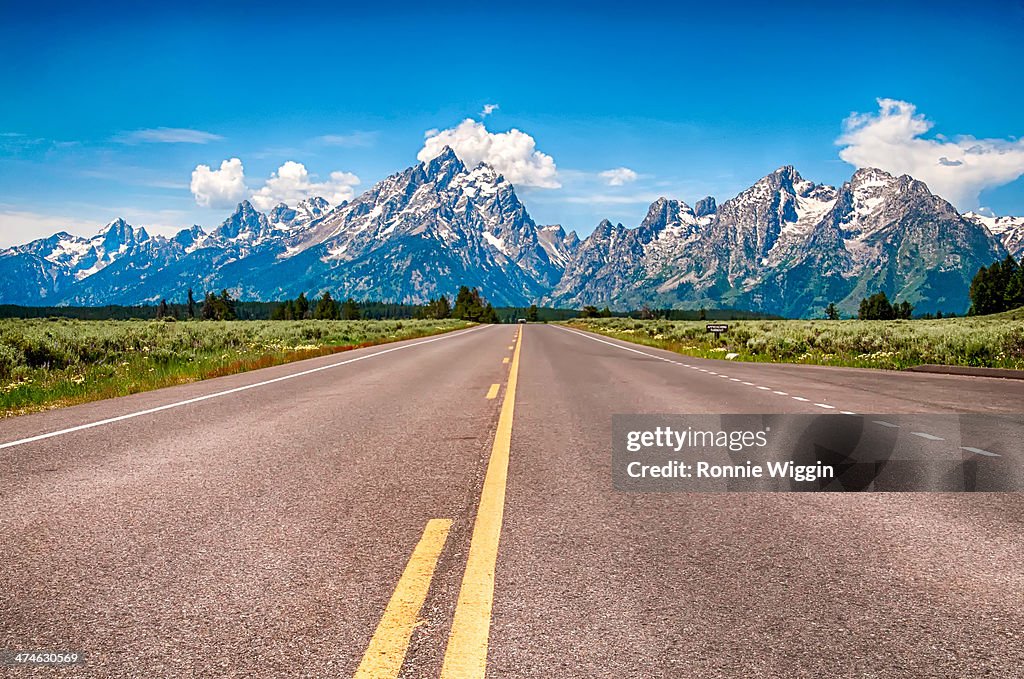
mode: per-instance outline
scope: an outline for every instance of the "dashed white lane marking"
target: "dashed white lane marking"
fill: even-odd
[[[621,349],[674,364],[697,370],[712,375],[716,375],[723,378],[762,390],[771,390],[771,387],[759,386],[750,382],[742,381],[736,378],[730,378],[726,375],[687,364],[683,364],[666,358],[654,355],[590,336],[590,335],[565,328],[560,328],[575,334]],[[995,457],[1000,455],[978,448],[961,446],[962,449],[976,454]],[[923,432],[911,432],[912,434],[931,441],[944,441],[945,439]],[[883,420],[874,420],[873,423],[890,428],[898,428],[899,425]],[[836,406],[823,403],[814,403],[813,405],[824,409],[835,410]],[[796,396],[791,396],[792,399],[802,402],[811,402],[807,398]],[[841,410],[839,414],[848,415],[857,415],[854,411]],[[772,390],[775,395],[788,396],[787,392]],[[0,444],[0,448],[6,447]]]
[[[481,325],[464,331],[444,334],[433,338],[393,347],[361,356],[251,384],[213,393],[203,395],[189,399],[123,415],[0,444],[0,450],[106,425],[200,402],[246,391],[264,386],[297,378],[421,345],[455,337],[479,330],[485,326]]]
[[[1000,455],[989,451],[973,447],[962,446],[961,449],[977,454],[987,456],[996,457],[1000,457]]]
[[[943,441],[946,439],[923,432],[910,432],[914,435],[928,440],[935,441]]]
[[[740,382],[745,385],[754,387],[760,390],[771,391],[777,395],[786,396],[787,392],[773,390],[766,386],[760,386],[750,382],[742,381],[737,378],[731,378],[726,375],[687,364],[682,364],[673,360],[655,355],[598,338],[591,335],[566,328],[560,326],[562,330],[614,347],[666,362],[691,368],[707,374],[714,375],[736,382]],[[826,409],[836,409],[836,407],[826,404],[816,403],[813,405]],[[809,403],[810,399],[797,396],[791,396],[795,400]],[[856,414],[849,411],[840,411],[844,414]]]

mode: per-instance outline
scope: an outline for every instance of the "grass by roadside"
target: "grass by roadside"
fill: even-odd
[[[348,321],[196,321],[176,323],[153,321],[85,321],[62,319],[0,319],[0,417],[125,395],[163,387],[217,377],[378,344],[433,335],[469,326],[466,322],[454,320]]]
[[[724,358],[727,353],[738,353],[734,360],[895,369],[927,364],[1024,369],[1024,312],[1018,310],[992,316],[929,320],[865,321],[811,321],[793,320],[771,321],[731,321],[727,332],[717,341],[706,329],[706,322],[611,319],[579,319],[569,322],[570,326],[637,343],[696,357]]]

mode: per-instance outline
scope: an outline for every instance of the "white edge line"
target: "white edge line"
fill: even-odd
[[[914,435],[923,438],[927,440],[936,441],[943,441],[946,439],[936,436],[923,432],[910,432]]]
[[[967,447],[961,446],[962,449],[976,454],[994,457],[1000,457],[1000,455],[989,451],[973,447]]]
[[[256,383],[246,385],[152,408],[98,421],[0,444],[0,450],[106,425],[204,401],[233,394],[334,368],[381,355],[469,333],[488,326],[483,325],[454,333],[445,333],[440,336],[378,351],[365,355]]]

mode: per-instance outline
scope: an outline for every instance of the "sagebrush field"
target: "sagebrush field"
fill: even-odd
[[[62,319],[0,319],[0,416],[116,396],[270,366],[374,344],[431,335],[469,325],[461,320],[282,321],[195,321],[175,323],[152,321],[85,321]]]
[[[684,321],[635,320],[621,318],[581,319],[570,322],[578,327],[621,339],[671,350],[687,355],[710,358],[722,358],[728,353],[736,353],[735,361],[781,362],[892,369],[900,369],[927,364],[1024,369],[1024,312],[1018,311],[990,316],[927,320],[860,321],[790,320],[768,321],[729,321],[729,330],[718,339],[706,331],[706,322]]]

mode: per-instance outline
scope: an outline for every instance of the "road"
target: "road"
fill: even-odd
[[[481,327],[90,404],[0,421],[0,649],[84,650],[86,663],[58,670],[65,677],[282,676],[528,677],[915,677],[1018,676],[1024,661],[1024,498],[1018,494],[830,493],[621,493],[611,487],[611,415],[631,413],[1021,413],[1024,381],[691,359],[552,325]],[[1019,461],[1024,443],[984,438],[957,443]],[[53,676],[52,668],[0,668],[8,676]]]

